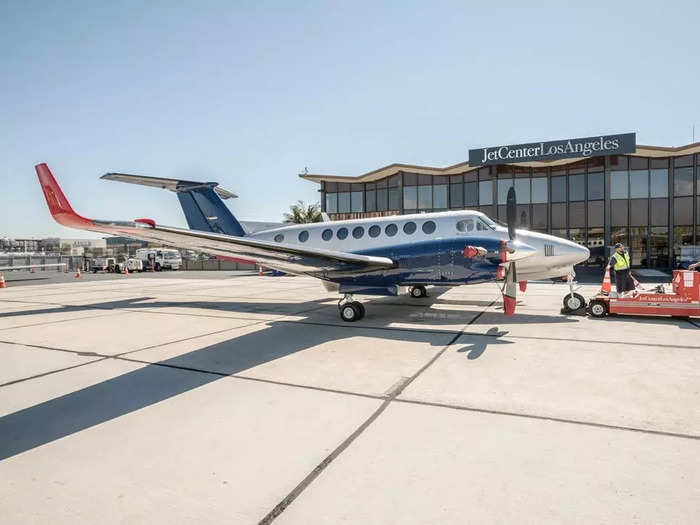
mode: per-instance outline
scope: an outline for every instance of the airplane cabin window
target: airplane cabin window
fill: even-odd
[[[477,224],[477,230],[480,231],[484,231],[488,230],[487,226],[484,223],[480,221],[478,221]]]
[[[282,234],[278,234],[274,236],[274,241],[280,243],[284,241],[284,235]]]
[[[348,237],[348,229],[344,227],[343,227],[339,229],[336,234],[338,239],[343,240]]]
[[[305,242],[308,240],[309,236],[309,232],[305,230],[303,231],[301,231],[298,236],[298,240],[301,242]]]
[[[364,234],[364,229],[362,226],[358,226],[353,229],[352,234],[355,239],[357,239],[361,238]]]
[[[332,238],[333,234],[333,233],[331,229],[325,229],[322,233],[322,238],[324,241],[328,241]]]
[[[369,236],[375,238],[379,236],[381,232],[381,228],[377,225],[374,225],[369,228],[368,232]]]
[[[458,222],[456,226],[458,231],[463,232],[470,232],[474,230],[474,222],[472,218],[468,218],[470,219],[465,219]]]
[[[408,222],[403,225],[403,232],[409,235],[412,234],[416,231],[416,225],[414,222],[410,221],[411,222]]]
[[[392,224],[387,225],[385,228],[385,232],[387,236],[392,237],[398,232],[398,228],[397,225],[392,223]]]
[[[427,221],[422,225],[422,229],[425,234],[432,234],[436,229],[436,225],[434,221]]]

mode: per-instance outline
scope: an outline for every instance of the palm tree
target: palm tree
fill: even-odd
[[[285,223],[295,223],[299,224],[303,223],[322,222],[322,217],[319,204],[306,205],[303,201],[299,200],[296,204],[290,206],[291,213],[284,213]]]

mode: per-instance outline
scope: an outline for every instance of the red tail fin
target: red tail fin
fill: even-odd
[[[92,220],[79,215],[74,211],[47,165],[44,162],[35,166],[39,181],[48,205],[50,211],[54,219],[59,223],[65,226],[77,228],[85,228],[94,224]]]

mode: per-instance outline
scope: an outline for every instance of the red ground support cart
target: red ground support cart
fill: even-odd
[[[618,297],[614,292],[607,295],[601,291],[589,302],[588,311],[593,317],[604,317],[609,314],[648,315],[657,316],[700,317],[700,272],[685,270],[674,270],[670,294],[667,290],[668,285],[661,285],[651,292],[640,292],[634,297]]]

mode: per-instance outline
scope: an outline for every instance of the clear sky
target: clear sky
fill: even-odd
[[[492,2],[303,2],[167,1],[64,2],[4,0],[0,4],[0,236],[96,236],[57,226],[49,216],[32,166],[47,161],[76,209],[89,217],[108,219],[153,218],[163,224],[186,226],[174,193],[99,180],[101,174],[111,171],[215,181],[241,196],[228,204],[240,219],[278,220],[294,200],[319,201],[318,186],[296,176],[306,166],[313,173],[358,175],[393,162],[445,166],[464,161],[472,147],[635,131],[640,144],[676,146],[691,143],[693,122],[700,141],[700,2],[553,2],[548,4]]]

